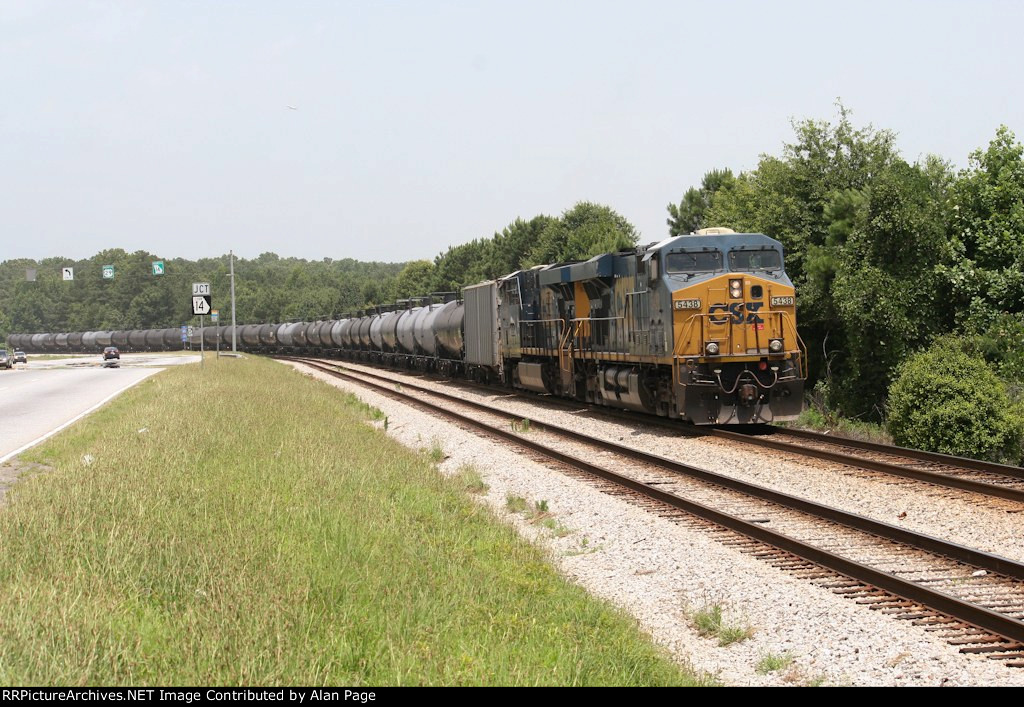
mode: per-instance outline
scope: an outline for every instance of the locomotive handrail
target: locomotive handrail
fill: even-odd
[[[560,338],[558,354],[560,370],[566,373],[572,373],[572,367],[571,344],[572,337],[570,335],[571,327],[565,326],[564,330]],[[569,346],[565,345],[569,342]]]
[[[681,350],[683,346],[683,342],[687,340],[690,332],[697,322],[702,322],[703,314],[694,312],[688,319],[680,337],[676,340],[673,349],[673,384],[683,385],[680,373],[680,362],[682,354]],[[704,346],[703,326],[701,326],[700,346],[702,351]]]
[[[518,323],[520,334],[520,348],[522,348],[523,330],[522,328],[524,324],[553,324],[557,325],[555,336],[555,340],[560,342],[563,337],[562,331],[566,326],[566,320],[559,318],[552,319],[520,319]],[[543,348],[547,350],[554,350],[551,346],[535,347],[534,348]]]
[[[800,372],[802,377],[806,380],[808,373],[808,354],[806,345],[799,333],[795,321],[792,321],[792,328],[796,336],[798,347],[801,353]],[[783,311],[779,312],[783,319],[793,316],[789,312]]]
[[[626,316],[617,316],[613,317],[580,317],[569,320],[577,324],[574,336],[574,349],[585,354],[589,352],[592,358],[596,359],[598,351],[594,346],[594,329],[591,325],[596,322],[625,321]],[[613,343],[609,334],[608,344],[612,353],[628,353],[622,339],[624,326],[618,333],[617,340]],[[587,334],[581,335],[584,323],[588,324],[586,328]],[[589,339],[589,347],[584,345],[584,337]]]

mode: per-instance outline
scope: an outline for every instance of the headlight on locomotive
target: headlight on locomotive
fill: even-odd
[[[772,353],[781,353],[784,348],[783,339],[769,339],[769,351]]]
[[[735,299],[741,299],[743,295],[743,281],[740,279],[733,279],[729,281],[730,298]]]
[[[713,356],[718,355],[720,350],[719,345],[715,342],[707,342],[705,349],[707,354]]]

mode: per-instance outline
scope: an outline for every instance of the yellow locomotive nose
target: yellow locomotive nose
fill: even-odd
[[[776,357],[799,352],[795,320],[795,299],[792,286],[756,276],[738,277],[723,275],[674,292],[673,323],[676,336],[675,355],[693,357],[738,356],[758,360],[762,357]],[[693,302],[707,303],[691,309]]]

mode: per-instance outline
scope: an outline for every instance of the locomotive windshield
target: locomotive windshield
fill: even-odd
[[[782,262],[780,253],[772,248],[762,250],[732,250],[729,254],[730,271],[746,271],[750,272],[782,269]]]
[[[668,253],[666,257],[666,272],[671,273],[687,273],[710,272],[722,270],[722,254],[718,251],[677,251]]]

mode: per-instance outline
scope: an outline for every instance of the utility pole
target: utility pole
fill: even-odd
[[[237,335],[236,328],[235,305],[235,285],[233,267],[233,250],[229,251],[230,271],[230,286],[231,304],[232,344],[232,353],[235,354],[237,353],[236,339]]]

